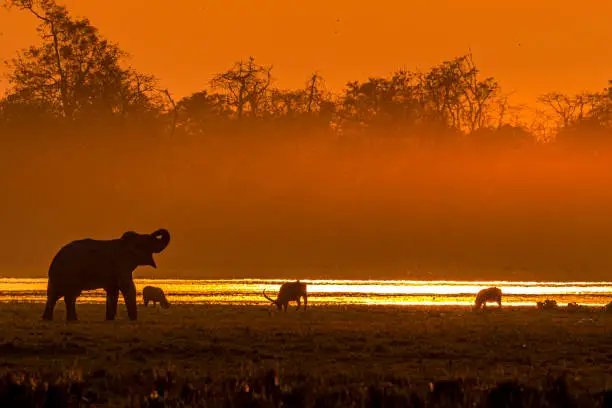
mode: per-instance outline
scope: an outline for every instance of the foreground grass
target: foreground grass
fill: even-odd
[[[227,381],[233,381],[230,388],[238,392],[250,383],[251,393],[256,378],[265,379],[273,369],[281,390],[286,393],[308,384],[311,390],[330,390],[337,386],[366,398],[368,384],[388,384],[426,397],[431,380],[462,379],[471,391],[490,389],[500,382],[511,381],[544,387],[561,374],[576,393],[593,395],[612,386],[612,315],[588,310],[571,313],[566,311],[539,312],[534,309],[509,309],[479,313],[462,308],[356,307],[311,307],[307,312],[270,313],[267,306],[210,306],[174,305],[167,310],[140,307],[139,322],[128,322],[123,307],[116,322],[104,322],[104,305],[78,305],[79,323],[65,323],[63,305],[58,306],[55,322],[41,322],[42,305],[22,304],[0,304],[0,373],[36,373],[36,381],[84,383],[109,405],[135,404],[126,402],[136,395],[149,397],[161,377],[168,384],[177,382],[172,391],[178,396],[188,384],[198,390],[228,389]],[[24,382],[24,378],[10,379],[4,382]],[[160,393],[170,392],[162,387]]]

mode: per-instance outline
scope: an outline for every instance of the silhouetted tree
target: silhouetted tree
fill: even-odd
[[[605,146],[609,148],[612,141],[612,128],[604,126],[596,117],[590,117],[575,122],[567,126],[562,128],[557,132],[555,141],[563,145],[570,146],[573,148],[586,148],[591,149]]]
[[[589,116],[594,107],[598,97],[596,94],[590,94],[584,93],[573,96],[571,96],[555,92],[551,92],[543,95],[538,98],[538,102],[542,103],[553,111],[560,122],[561,126],[566,127],[577,121]]]
[[[342,99],[342,111],[343,118],[348,120],[361,127],[369,126],[375,119],[378,116],[382,99],[388,96],[389,92],[388,85],[388,81],[383,78],[369,78],[367,82],[361,83],[357,81],[353,81],[346,84],[345,92]]]
[[[608,87],[604,89],[601,93],[596,94],[596,98],[593,102],[593,107],[591,112],[591,116],[597,119],[598,123],[608,128],[612,128],[612,80],[608,80]]]
[[[307,112],[307,103],[306,94],[301,90],[278,89],[274,88],[270,90],[265,102],[265,112],[267,116],[274,118],[294,118],[303,115]]]
[[[364,84],[357,81],[349,82],[346,86],[339,112],[342,120],[342,126],[348,130],[350,129],[362,131],[368,129],[373,132],[385,134],[394,134],[404,131],[409,127],[414,125],[423,118],[420,105],[416,93],[417,88],[414,83],[414,75],[406,71],[399,71],[390,78],[369,78]]]
[[[543,95],[537,101],[544,104],[555,117],[558,128],[555,140],[560,143],[573,146],[594,147],[598,145],[607,144],[612,141],[612,91],[606,87],[602,92],[594,93],[582,93],[574,95],[568,95],[554,92]]]
[[[329,103],[330,99],[328,94],[325,90],[325,82],[323,78],[318,74],[314,73],[311,77],[306,84],[306,88],[307,108],[306,110],[309,115],[316,111],[321,111],[325,104]]]
[[[308,120],[317,121],[313,118],[319,117],[326,120],[330,120],[331,105],[331,96],[325,91],[323,78],[317,74],[313,74],[313,76],[306,81],[304,88],[296,90],[271,88],[265,100],[265,112],[268,117],[277,118]]]
[[[488,124],[494,99],[498,94],[500,89],[496,80],[490,77],[483,80],[479,80],[479,73],[470,54],[443,63],[433,68],[427,73],[421,76],[419,86],[422,90],[419,92],[422,103],[426,108],[426,112],[432,112],[437,120],[447,123],[456,129],[472,132]]]
[[[4,98],[0,100],[0,119],[6,123],[17,124],[22,124],[37,122],[46,122],[54,119],[54,107],[42,101],[32,97],[28,91],[22,91],[9,94]]]
[[[261,106],[265,99],[267,91],[272,81],[271,73],[272,67],[268,67],[256,64],[254,58],[250,57],[248,61],[239,61],[229,70],[223,73],[215,75],[211,82],[211,86],[215,89],[222,89],[225,93],[227,99],[227,103],[235,109],[237,118],[240,120],[247,111],[252,117],[257,117]]]
[[[200,91],[182,99],[177,104],[177,127],[188,134],[195,135],[200,135],[205,133],[210,130],[217,129],[229,120],[233,114],[232,107],[228,105],[227,99],[224,95],[216,94],[210,94],[206,91]]]
[[[479,79],[480,74],[469,54],[434,67],[427,73],[415,73],[405,70],[396,71],[390,78],[369,78],[364,84],[357,81],[347,83],[342,100],[341,111],[344,126],[359,129],[369,129],[386,134],[395,133],[402,133],[419,128],[420,133],[425,127],[444,132],[444,128],[449,127],[468,133],[490,126],[499,111],[499,84],[492,78]]]
[[[153,96],[155,89],[155,79],[151,76],[141,74],[132,69],[123,69],[120,65],[121,60],[127,56],[118,46],[101,37],[96,28],[85,18],[73,18],[65,7],[57,5],[54,0],[7,0],[6,5],[29,13],[39,21],[37,29],[42,43],[22,51],[8,63],[11,92],[22,101],[24,94],[28,96],[27,102],[51,107],[61,117],[71,120],[79,117],[96,116],[101,114],[125,116],[142,113],[156,108]]]

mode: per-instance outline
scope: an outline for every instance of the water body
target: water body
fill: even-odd
[[[536,302],[554,298],[561,306],[571,302],[592,306],[603,306],[612,300],[612,282],[522,282],[500,281],[420,281],[398,280],[301,280],[308,284],[309,298],[307,302],[311,305],[337,305],[341,304],[395,306],[407,305],[418,306],[446,305],[453,306],[468,306],[473,304],[475,295],[480,289],[491,286],[501,287],[503,294],[504,305],[535,307]],[[135,281],[139,297],[143,287],[149,285],[162,287],[171,303],[202,304],[224,304],[237,305],[270,303],[261,296],[264,289],[274,298],[281,284],[287,280],[265,279],[188,280],[155,279],[157,280],[137,279]],[[22,302],[45,303],[47,279],[17,279],[6,278],[0,280],[0,302]],[[105,303],[105,293],[101,290],[84,292],[78,303]]]

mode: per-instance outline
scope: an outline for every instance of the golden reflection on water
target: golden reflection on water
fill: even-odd
[[[497,286],[501,288],[504,296],[503,303],[512,306],[535,306],[535,302],[547,299],[555,299],[561,306],[570,302],[594,306],[603,305],[612,300],[612,282],[521,282],[499,281],[429,281],[321,280],[301,280],[308,284],[309,304],[330,305],[338,304],[371,305],[469,306],[473,304],[475,294],[484,287]],[[167,279],[159,280],[135,279],[137,290],[140,294],[143,287],[149,285],[161,287],[172,303],[238,304],[268,304],[261,294],[264,289],[273,297],[285,280],[277,279],[176,280]],[[45,303],[47,279],[8,279],[0,279],[0,301],[11,301]],[[79,303],[104,303],[105,297],[103,290],[85,292],[79,299]]]

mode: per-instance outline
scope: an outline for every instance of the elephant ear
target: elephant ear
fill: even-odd
[[[140,266],[151,266],[155,269],[157,267],[153,257],[153,253],[147,244],[147,237],[145,237],[132,231],[125,232],[121,239],[126,242],[127,257],[133,262]]]

